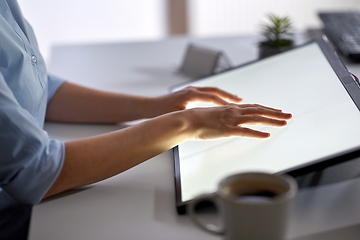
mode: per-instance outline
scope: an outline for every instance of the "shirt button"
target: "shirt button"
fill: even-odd
[[[36,55],[35,57],[34,54],[31,58],[31,61],[34,63],[38,62],[37,61]]]

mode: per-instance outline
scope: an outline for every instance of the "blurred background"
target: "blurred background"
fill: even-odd
[[[268,13],[273,13],[283,16],[290,16],[297,31],[304,31],[308,29],[317,29],[323,27],[316,13],[323,11],[360,10],[360,0],[30,0],[18,0],[25,17],[31,24],[37,36],[39,45],[46,62],[50,57],[52,45],[74,44],[103,43],[133,41],[156,40],[183,34],[202,37],[217,36],[226,36],[242,34],[259,34],[261,23],[265,20]]]

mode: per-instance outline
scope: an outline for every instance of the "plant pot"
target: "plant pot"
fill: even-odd
[[[274,55],[291,49],[295,46],[293,45],[288,45],[290,46],[281,47],[277,47],[263,46],[259,46],[259,53],[258,55],[259,59],[260,59]]]

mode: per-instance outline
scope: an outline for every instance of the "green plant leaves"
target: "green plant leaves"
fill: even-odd
[[[274,14],[269,14],[268,17],[270,21],[270,24],[264,24],[262,27],[262,34],[266,39],[266,41],[260,42],[260,46],[281,47],[288,46],[293,44],[293,40],[289,39],[286,39],[285,37],[293,34],[293,28],[292,23],[289,17],[288,16],[282,17],[278,16]]]

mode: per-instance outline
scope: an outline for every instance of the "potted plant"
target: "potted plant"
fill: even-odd
[[[263,58],[269,56],[285,51],[293,47],[294,41],[290,37],[293,33],[293,27],[289,17],[285,16],[286,17],[280,17],[270,13],[268,17],[271,23],[262,25],[262,34],[265,38],[265,40],[259,43],[259,58]]]

